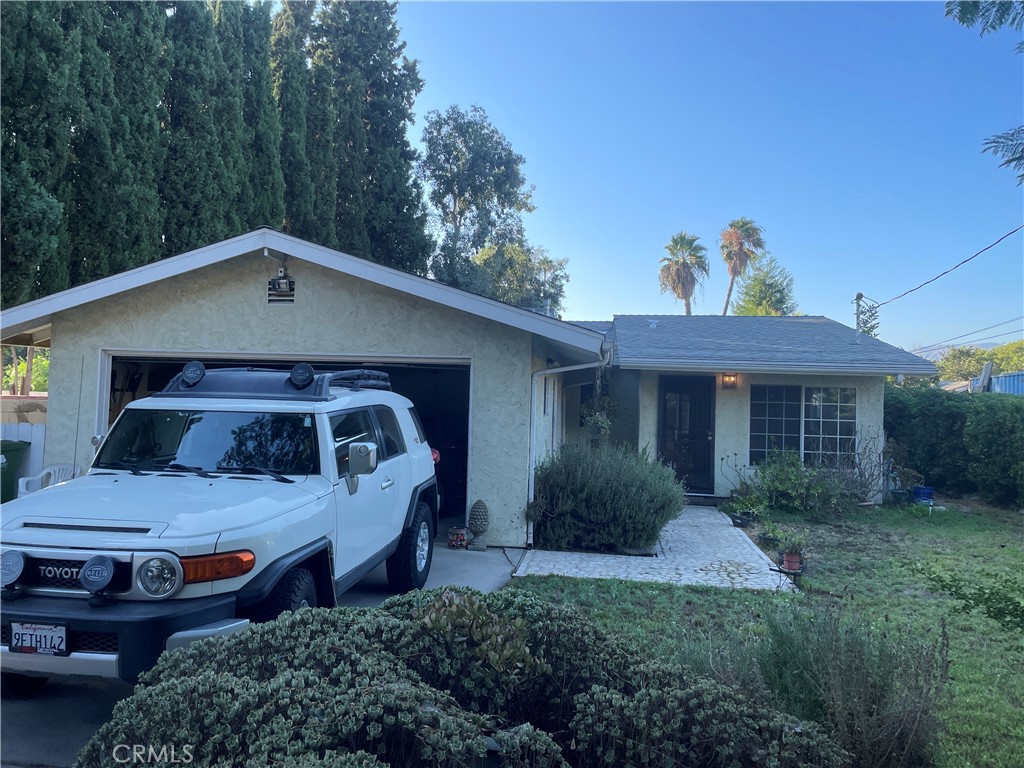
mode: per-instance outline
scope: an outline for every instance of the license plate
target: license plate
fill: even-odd
[[[12,622],[10,648],[11,652],[57,656],[67,656],[68,652],[66,640],[66,627],[59,625]]]

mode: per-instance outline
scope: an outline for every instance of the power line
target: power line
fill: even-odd
[[[1024,329],[1019,329],[990,336],[970,340],[957,346],[968,346],[977,342],[987,341],[1009,335],[1016,334],[1024,334]],[[934,349],[919,350],[916,354],[921,354],[921,352],[928,353],[936,351],[938,348]]]
[[[938,275],[911,289],[889,300],[882,302],[877,305],[880,307],[893,302],[907,295],[916,291],[946,275],[997,245],[1004,240],[1024,228],[1024,223],[1015,229],[1009,232],[991,244]]]
[[[953,341],[981,332],[995,328],[1024,319],[1024,315],[1009,320],[998,323],[994,325],[968,332],[952,338],[920,347],[910,351],[916,353],[929,350],[934,347],[939,347]]]

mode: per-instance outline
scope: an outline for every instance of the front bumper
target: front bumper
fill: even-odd
[[[236,605],[235,595],[229,595],[157,602],[109,602],[101,606],[90,606],[87,600],[73,598],[26,596],[0,602],[0,664],[5,671],[26,673],[84,675],[117,678],[134,684],[139,674],[153,666],[161,653],[204,637],[230,633],[244,628],[249,621],[235,617]],[[11,621],[66,626],[69,656],[53,656],[10,652]]]

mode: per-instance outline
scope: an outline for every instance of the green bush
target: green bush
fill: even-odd
[[[685,492],[671,469],[655,460],[646,452],[639,452],[627,446],[565,444],[537,468],[536,499],[527,510],[528,519],[534,523],[534,541],[540,548],[560,550],[615,551],[622,548],[638,548],[653,545],[665,524],[679,515],[685,502]]]
[[[892,439],[906,447],[908,465],[924,476],[924,482],[943,492],[958,495],[976,492],[993,504],[1024,504],[1024,398],[1005,394],[991,393],[959,394],[928,387],[900,387],[887,385],[885,397],[885,430]]]
[[[770,453],[763,463],[755,468],[752,486],[752,497],[755,505],[770,511],[806,515],[816,519],[846,511],[852,508],[858,499],[858,493],[854,485],[842,470],[806,466],[797,451],[779,451]]]
[[[909,630],[884,625],[875,629],[857,620],[846,619],[837,606],[809,610],[796,607],[768,616],[768,639],[758,648],[758,659],[765,684],[777,696],[782,707],[798,717],[823,724],[839,745],[854,756],[854,766],[877,768],[930,765],[939,727],[935,712],[948,673],[947,644],[944,630],[941,639],[931,644],[911,635]]]
[[[305,609],[229,637],[209,639],[163,655],[79,754],[76,766],[117,766],[117,744],[190,745],[191,765],[200,768],[241,765],[302,767],[314,765],[379,767],[481,765],[493,755],[502,767],[533,766],[677,765],[690,758],[710,768],[740,765],[756,767],[842,766],[846,756],[816,727],[758,704],[732,688],[637,658],[579,614],[514,590],[487,595],[468,590],[448,589],[414,593],[389,600],[379,609]]]

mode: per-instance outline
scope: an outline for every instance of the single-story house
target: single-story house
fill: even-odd
[[[656,451],[685,475],[690,493],[723,496],[731,489],[721,458],[747,465],[777,445],[805,451],[851,452],[857,437],[881,429],[884,375],[934,375],[932,363],[821,317],[774,318],[618,316],[604,323],[569,323],[469,293],[263,228],[0,312],[1,343],[51,347],[45,463],[90,463],[93,435],[103,434],[126,403],[160,389],[191,359],[212,365],[284,366],[303,361],[326,367],[373,367],[389,372],[394,389],[415,401],[432,444],[440,448],[450,482],[446,514],[464,515],[474,500],[484,499],[490,510],[489,544],[521,546],[529,542],[525,508],[532,495],[534,468],[541,458],[565,440],[588,439],[579,411],[601,379],[615,402],[611,439]]]

